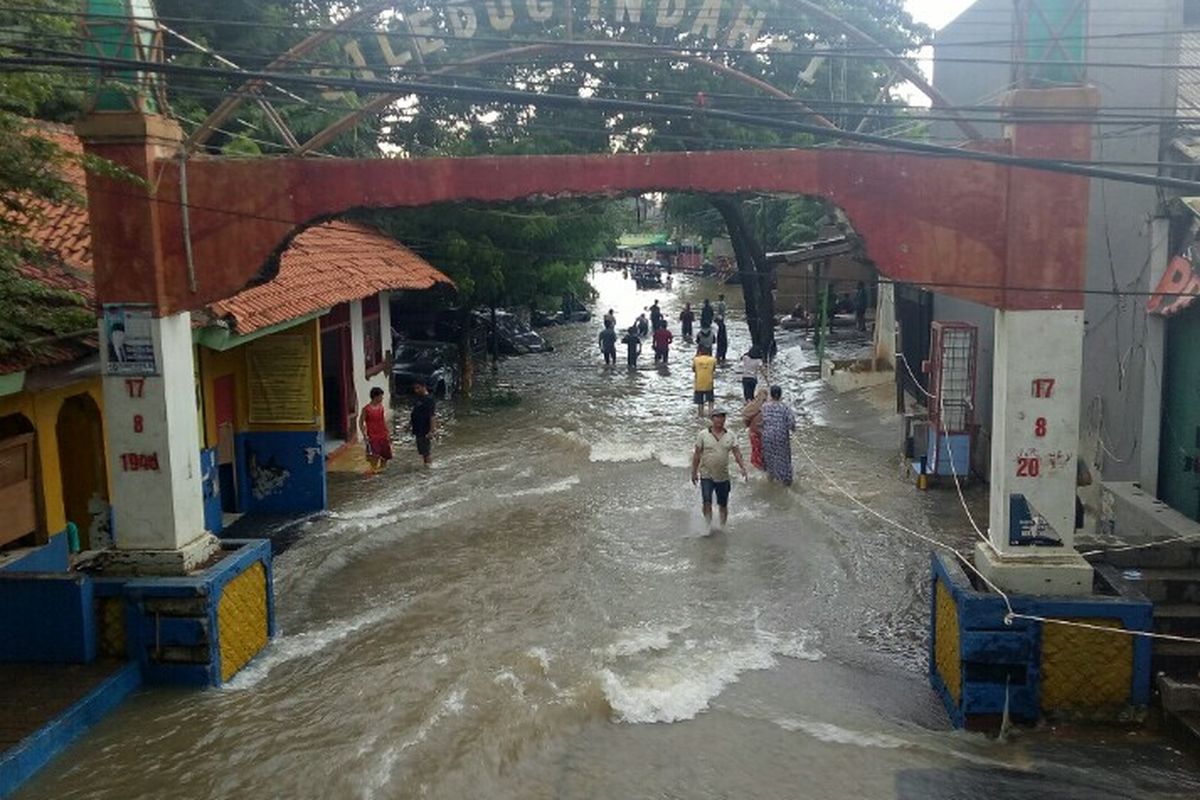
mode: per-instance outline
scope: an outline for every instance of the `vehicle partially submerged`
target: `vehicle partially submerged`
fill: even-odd
[[[457,346],[446,342],[401,340],[396,342],[393,353],[393,363],[391,375],[391,385],[393,393],[399,395],[410,394],[415,383],[423,382],[435,397],[448,399],[458,391],[460,382],[459,367],[459,351]]]

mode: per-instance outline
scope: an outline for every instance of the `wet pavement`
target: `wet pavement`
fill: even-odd
[[[280,530],[276,582],[281,635],[264,654],[222,691],[143,691],[52,764],[19,798],[613,798],[1194,798],[1200,795],[1198,764],[1144,729],[1051,727],[1014,732],[1005,742],[951,730],[926,678],[929,547],[852,505],[804,456],[808,453],[851,494],[892,518],[965,549],[973,536],[953,493],[919,493],[901,479],[895,457],[900,431],[885,397],[834,396],[816,382],[812,350],[791,334],[782,340],[775,378],[798,409],[797,485],[790,490],[758,479],[735,485],[728,530],[707,537],[687,468],[697,426],[687,362],[677,350],[667,368],[604,369],[596,344],[597,323],[550,329],[556,352],[502,362],[498,380],[522,401],[447,404],[432,470],[423,470],[410,440],[399,443],[397,461],[382,477],[336,474],[331,480],[332,511]],[[672,291],[638,292],[617,273],[601,273],[597,311],[613,307],[624,326],[657,296],[674,324],[681,301],[715,294],[713,287],[681,279]],[[739,409],[740,384],[731,366],[718,374],[718,401]],[[731,298],[731,358],[749,346],[736,298]],[[968,499],[982,514],[986,498],[976,489]]]

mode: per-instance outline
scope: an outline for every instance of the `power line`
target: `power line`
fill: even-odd
[[[721,119],[753,126],[807,133],[822,138],[879,146],[933,157],[962,159],[1062,173],[1200,193],[1200,182],[1048,159],[1031,158],[949,147],[923,142],[894,139],[855,131],[833,130],[812,124],[718,109],[698,109],[694,107],[605,98],[590,98],[504,89],[484,89],[448,84],[408,82],[398,86],[392,82],[322,76],[303,76],[264,71],[231,72],[219,68],[166,64],[132,59],[59,57],[19,58],[0,56],[0,66],[46,66],[124,70],[218,77],[232,75],[240,79],[293,85],[383,91],[390,93],[540,107],[593,108],[619,112],[643,112],[655,116],[672,115]]]
[[[820,56],[878,61],[887,59],[888,45],[830,48],[785,51],[768,49],[756,51],[739,48],[715,46],[705,43],[691,47],[678,41],[671,44],[548,38],[523,38],[474,36],[469,38],[452,36],[449,30],[428,34],[372,28],[343,27],[338,25],[301,27],[277,23],[195,17],[166,17],[127,15],[125,19],[149,22],[159,21],[282,31],[309,35],[328,34],[375,36],[383,34],[393,38],[426,41],[437,39],[474,43],[511,45],[543,45],[572,48],[603,47],[615,48],[626,47],[681,50],[701,54],[733,55],[757,58],[811,58]],[[1087,68],[1115,67],[1148,70],[1180,70],[1179,64],[1108,61],[1062,61],[1046,59],[1016,59],[1014,63],[1032,66]],[[994,58],[939,56],[934,52],[931,61],[939,62],[1013,65],[1013,58]],[[26,7],[14,11],[73,17],[87,16],[76,12],[39,10]],[[906,45],[915,49],[938,45],[936,40]],[[897,56],[911,61],[931,59],[919,56]],[[811,21],[810,17],[802,16],[774,18]],[[1046,43],[1058,42],[1058,37],[1044,39]],[[1144,12],[1129,10],[1143,16]],[[1116,37],[1129,34],[1112,34]],[[1016,39],[1006,42],[1015,44]]]

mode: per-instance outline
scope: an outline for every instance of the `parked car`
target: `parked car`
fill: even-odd
[[[415,382],[423,381],[435,397],[449,399],[459,389],[459,353],[456,345],[432,341],[399,341],[394,348],[391,382],[393,394],[410,394]]]
[[[538,334],[512,314],[506,311],[496,310],[496,330],[500,353],[507,355],[523,355],[531,353],[550,352],[553,347]],[[490,337],[491,311],[486,309],[477,309],[474,314]]]

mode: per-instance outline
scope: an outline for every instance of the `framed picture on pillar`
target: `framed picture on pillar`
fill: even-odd
[[[159,374],[158,354],[153,334],[153,315],[151,307],[117,304],[105,304],[103,310],[102,331],[106,373],[112,375],[139,376],[150,376]]]

